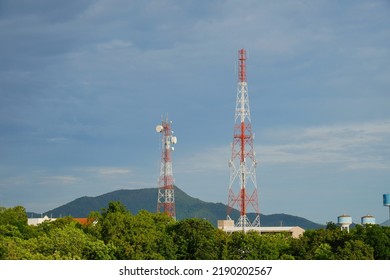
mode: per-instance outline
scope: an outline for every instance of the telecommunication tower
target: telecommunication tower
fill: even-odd
[[[158,189],[157,208],[157,212],[164,212],[168,214],[172,218],[176,219],[175,203],[174,192],[174,179],[172,171],[172,162],[171,153],[174,149],[173,145],[177,143],[177,137],[173,136],[173,131],[171,130],[171,126],[172,122],[167,119],[163,120],[161,124],[156,126],[156,132],[161,133],[162,137],[162,149],[161,158],[160,173],[158,181]]]
[[[231,210],[235,207],[239,208],[240,212],[240,216],[235,225],[235,226],[244,228],[249,227],[260,227],[260,213],[258,203],[258,196],[256,178],[256,170],[257,162],[255,156],[254,145],[250,113],[247,79],[246,76],[246,50],[242,49],[238,53],[239,66],[236,103],[234,132],[232,146],[231,159],[229,160],[230,174],[230,180],[228,194],[228,202],[227,219],[230,220]],[[250,222],[247,216],[247,211],[250,207],[255,212],[256,216],[253,222]]]

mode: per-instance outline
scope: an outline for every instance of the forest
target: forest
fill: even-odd
[[[284,234],[260,234],[256,232],[237,232],[228,234],[216,228],[206,219],[192,218],[176,221],[162,213],[151,213],[144,210],[134,215],[120,202],[112,201],[101,212],[91,212],[88,217],[88,223],[83,225],[69,217],[62,218],[34,226],[28,225],[26,210],[21,206],[10,208],[0,207],[0,259],[5,260],[164,260],[321,260],[390,260],[390,228],[377,225],[357,225],[348,232],[342,230],[335,224],[330,221],[324,229],[307,230],[300,238],[296,239]]]

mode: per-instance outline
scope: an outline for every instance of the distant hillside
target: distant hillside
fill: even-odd
[[[43,215],[38,213],[32,212],[26,212],[28,218],[38,218],[42,216]]]
[[[390,220],[388,220],[384,222],[380,225],[385,226],[390,226]]]
[[[120,201],[134,214],[143,209],[152,212],[156,212],[157,194],[157,189],[153,188],[148,189],[126,190],[121,190],[115,191],[94,197],[82,197],[43,214],[52,217],[62,217],[66,216],[81,217],[86,217],[92,211],[101,211],[102,208],[106,208],[110,201]],[[221,203],[212,203],[203,201],[192,197],[188,195],[176,186],[175,191],[176,209],[177,219],[180,220],[187,218],[203,218],[209,220],[212,224],[217,225],[217,220],[225,219],[227,206]],[[264,226],[299,226],[306,229],[312,229],[324,227],[324,226],[310,221],[306,219],[285,214],[275,214],[271,215],[261,215],[261,224]],[[231,216],[233,219],[237,219],[239,215],[239,211],[233,210]],[[254,214],[248,214],[250,219],[254,218]]]

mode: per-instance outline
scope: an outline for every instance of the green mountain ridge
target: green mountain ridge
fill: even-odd
[[[146,210],[152,212],[156,212],[157,196],[157,188],[146,188],[144,189],[126,190],[124,189],[111,192],[94,197],[88,197],[86,196],[75,199],[75,200],[42,214],[55,218],[67,216],[78,217],[87,217],[91,211],[100,211],[108,206],[109,201],[119,201],[124,204],[131,213],[135,214],[142,210]],[[216,226],[218,220],[225,219],[227,206],[222,203],[216,203],[206,202],[196,198],[191,197],[179,188],[175,187],[175,194],[176,212],[177,220],[181,220],[187,218],[201,218],[206,219]],[[315,223],[303,218],[286,214],[261,215],[261,222],[262,226],[299,226],[305,229],[311,229],[322,228],[325,226]],[[232,219],[237,219],[239,215],[239,210],[233,209],[231,215]],[[248,216],[250,220],[254,219],[254,214],[249,212]]]

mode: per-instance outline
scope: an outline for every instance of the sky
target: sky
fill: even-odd
[[[82,196],[95,196],[121,189],[157,188],[161,153],[161,139],[155,128],[167,115],[178,140],[173,156],[173,171],[176,185],[188,194],[205,201],[227,203],[229,179],[229,166],[237,89],[237,69],[238,49],[248,50],[247,75],[252,124],[257,162],[257,177],[260,211],[264,214],[285,213],[303,217],[318,223],[335,222],[340,214],[350,214],[355,223],[360,223],[360,217],[371,213],[380,224],[388,219],[388,210],[383,206],[382,195],[390,192],[390,2],[386,0],[365,1],[361,0],[330,1],[320,0],[271,1],[263,0],[217,0],[213,1],[191,0],[180,1],[168,0],[73,0],[63,1],[41,0],[0,0],[0,205],[7,207],[22,205],[29,211],[40,213],[53,209]]]

